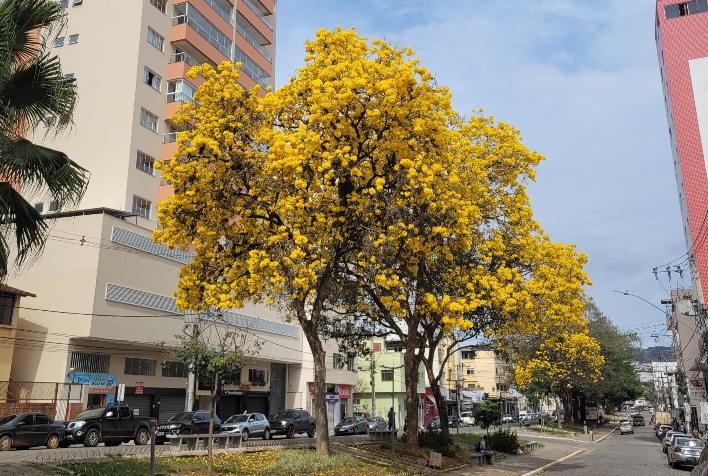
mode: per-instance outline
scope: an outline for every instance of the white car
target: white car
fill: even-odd
[[[471,412],[461,412],[460,417],[460,421],[466,426],[474,426],[475,422],[475,418],[472,415],[474,414]]]
[[[511,414],[504,414],[501,419],[502,423],[511,423],[513,422],[513,418]]]
[[[625,421],[627,420],[619,422],[619,426],[620,434],[622,435],[626,433],[630,433],[633,434],[634,432],[633,427],[633,423],[630,421]]]

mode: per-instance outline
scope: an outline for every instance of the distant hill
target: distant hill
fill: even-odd
[[[654,347],[650,347],[646,349],[642,349],[635,361],[640,364],[648,364],[652,362],[661,361],[669,361],[673,360],[673,348],[670,346],[658,346]]]

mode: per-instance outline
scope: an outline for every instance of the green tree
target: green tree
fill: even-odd
[[[474,408],[473,415],[475,419],[475,423],[481,428],[487,431],[489,435],[489,427],[499,422],[501,418],[501,414],[498,403],[489,400],[484,400]]]
[[[58,2],[47,0],[4,0],[0,5],[0,276],[7,275],[10,250],[10,239],[14,234],[16,253],[15,264],[20,266],[37,258],[43,249],[49,228],[44,218],[24,196],[29,193],[35,196],[43,196],[55,203],[58,211],[78,204],[88,183],[88,172],[72,161],[62,152],[35,144],[25,137],[27,132],[33,130],[44,120],[53,121],[50,130],[56,134],[71,125],[77,94],[76,86],[73,80],[64,79],[59,58],[47,53],[47,45],[64,25],[65,15]]]

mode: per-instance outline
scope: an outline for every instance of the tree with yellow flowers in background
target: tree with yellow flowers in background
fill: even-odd
[[[279,306],[288,318],[297,319],[312,350],[315,369],[314,413],[318,421],[317,450],[329,454],[325,400],[325,356],[322,344],[327,323],[342,316],[367,316],[399,337],[404,344],[407,427],[417,428],[418,397],[416,390],[419,363],[434,352],[444,336],[480,325],[487,336],[498,337],[531,332],[542,306],[536,304],[551,301],[559,285],[579,293],[587,280],[582,270],[585,258],[570,247],[550,242],[533,218],[525,188],[542,156],[523,147],[517,130],[476,113],[465,121],[451,107],[449,90],[437,85],[408,48],[398,48],[376,39],[370,44],[353,30],[318,30],[315,41],[307,42],[305,63],[288,84],[260,99],[257,92],[235,85],[239,73],[223,63],[217,71],[205,65],[190,71],[206,79],[195,96],[196,103],[185,105],[172,121],[188,128],[179,134],[176,157],[162,165],[163,177],[175,187],[175,195],[157,209],[162,228],[155,233],[156,240],[177,247],[194,246],[196,259],[181,270],[177,304],[183,309],[231,308],[249,301]],[[544,315],[562,322],[576,316],[543,308]],[[417,433],[411,430],[406,439],[407,451],[418,451]],[[553,275],[554,269],[562,269],[564,276]]]

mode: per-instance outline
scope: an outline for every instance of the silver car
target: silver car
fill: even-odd
[[[673,440],[673,444],[668,447],[667,456],[667,463],[676,469],[682,465],[693,466],[697,466],[702,451],[705,445],[702,440],[695,438],[678,436]]]
[[[626,434],[624,433],[629,433],[633,434],[634,432],[633,426],[632,422],[628,421],[621,421],[619,425],[619,430],[621,435]]]
[[[690,437],[686,434],[678,431],[671,430],[666,432],[664,437],[662,441],[662,451],[666,454],[668,446],[673,445],[673,439],[677,436]]]
[[[388,425],[387,421],[380,417],[371,417],[367,419],[369,423],[369,431],[379,431],[388,429]]]
[[[221,430],[221,434],[236,433],[242,433],[242,441],[247,441],[250,436],[261,436],[266,440],[270,438],[271,431],[268,419],[262,413],[245,413],[231,416],[226,421],[222,423]]]

